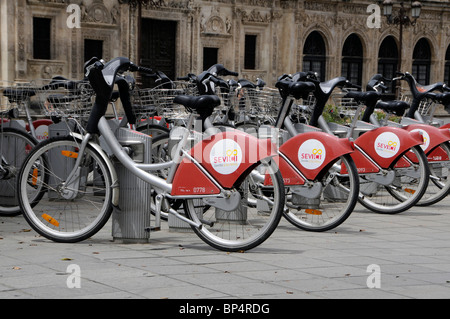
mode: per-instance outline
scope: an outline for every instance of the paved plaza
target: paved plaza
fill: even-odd
[[[0,299],[66,298],[71,299],[85,298],[180,299],[325,299],[344,298],[348,299],[371,298],[397,299],[450,298],[450,197],[430,207],[415,207],[406,212],[396,215],[383,215],[370,212],[358,204],[355,210],[345,223],[331,231],[323,233],[315,233],[299,230],[287,223],[284,219],[271,237],[259,247],[244,253],[228,253],[215,250],[206,245],[192,232],[184,233],[169,231],[166,222],[162,224],[162,231],[152,232],[148,244],[126,244],[112,240],[111,222],[93,238],[77,244],[57,244],[37,235],[28,225],[22,216],[12,217],[0,217]]]

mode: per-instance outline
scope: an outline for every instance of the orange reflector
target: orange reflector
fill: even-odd
[[[59,222],[50,216],[46,214],[44,214],[43,213],[42,218],[53,225],[57,227],[59,227]]]
[[[33,171],[32,184],[34,187],[37,183],[38,173],[38,169],[35,168]]]
[[[403,189],[405,190],[405,192],[412,194],[416,193],[415,192],[415,190],[407,188]]]
[[[319,210],[311,209],[307,209],[304,211],[308,214],[315,215],[322,215],[322,212]]]
[[[75,159],[78,158],[78,153],[73,152],[69,151],[61,151],[62,155],[66,157],[73,158]]]

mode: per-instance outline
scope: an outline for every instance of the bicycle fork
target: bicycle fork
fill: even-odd
[[[68,151],[63,152],[72,153],[65,156],[71,156],[76,157],[74,167],[67,178],[65,182],[61,183],[58,187],[59,193],[64,199],[69,200],[75,199],[79,194],[79,190],[81,190],[83,182],[86,183],[86,180],[82,180],[86,178],[87,173],[85,168],[81,167],[81,163],[83,159],[82,154],[85,154],[85,151],[91,137],[89,133],[84,136],[79,150],[77,155],[70,155],[75,154]]]

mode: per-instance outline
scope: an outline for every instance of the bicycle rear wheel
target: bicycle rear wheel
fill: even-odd
[[[205,242],[216,249],[233,252],[249,250],[263,243],[275,230],[281,218],[285,202],[284,186],[281,175],[275,163],[271,161],[268,163],[262,162],[252,171],[247,172],[240,184],[235,186],[241,197],[240,204],[236,210],[228,211],[210,206],[200,199],[187,199],[183,205],[187,216],[194,221],[203,225],[201,228],[192,227],[195,233]],[[273,182],[271,186],[264,186],[265,174],[268,174]]]
[[[68,243],[79,242],[92,236],[100,230],[108,220],[112,211],[112,178],[108,167],[102,156],[95,148],[88,144],[83,154],[78,153],[81,141],[69,136],[51,139],[38,145],[27,157],[19,173],[18,180],[19,202],[26,220],[33,229],[41,235],[56,242],[64,242]],[[33,203],[36,187],[45,191],[46,195],[37,203]],[[76,160],[81,156],[81,164],[76,169],[73,179],[67,180],[74,168]]]
[[[155,124],[145,124],[137,127],[137,131],[148,135],[153,137],[154,139],[160,136],[165,135],[170,133],[170,129],[166,127],[161,125]]]
[[[430,153],[431,158],[428,162],[430,171],[430,181],[427,190],[417,205],[420,206],[428,206],[436,203],[442,200],[449,194],[450,190],[450,142],[444,142],[438,146],[435,150]]]
[[[429,182],[429,171],[427,159],[422,149],[417,145],[405,152],[404,156],[398,158],[386,172],[386,176],[391,176],[392,181],[389,184],[377,182],[364,175],[360,174],[360,188],[362,196],[359,197],[360,203],[367,208],[377,213],[395,214],[400,213],[408,209],[417,204],[425,192]],[[405,162],[409,162],[409,166],[405,166]],[[414,161],[409,159],[415,157]]]
[[[350,155],[341,156],[336,166],[331,167],[325,175],[320,180],[322,187],[320,194],[314,198],[309,198],[302,196],[301,190],[296,192],[291,189],[288,193],[287,200],[287,205],[290,211],[284,212],[284,216],[290,223],[299,228],[308,231],[314,231],[318,232],[330,230],[340,225],[350,216],[357,202],[359,193],[359,185],[357,169]],[[346,166],[348,174],[340,174],[342,164]]]
[[[1,164],[4,170],[5,171],[0,171],[0,216],[15,216],[21,214],[19,203],[16,190],[17,179],[17,175],[23,162],[28,154],[38,143],[36,139],[24,131],[13,128],[0,128],[0,156],[2,157]],[[36,197],[33,201],[39,200],[40,192],[35,192]]]

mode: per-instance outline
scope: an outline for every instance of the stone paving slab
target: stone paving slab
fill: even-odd
[[[289,299],[446,299],[450,297],[450,197],[430,207],[415,207],[406,212],[395,215],[383,215],[370,212],[358,204],[354,212],[345,223],[333,230],[323,233],[306,232],[295,228],[283,220],[272,236],[259,247],[244,253],[230,253],[214,250],[201,241],[194,233],[179,233],[170,231],[164,222],[161,231],[152,232],[148,244],[124,244],[112,240],[110,223],[90,240],[75,244],[58,244],[41,237],[30,228],[22,216],[10,217],[0,217],[0,299],[167,299],[188,300],[215,299],[219,300],[236,299],[266,300]],[[80,288],[70,288],[70,265],[78,266],[81,274]],[[373,271],[367,269],[371,265],[379,266],[379,286],[368,288]]]

